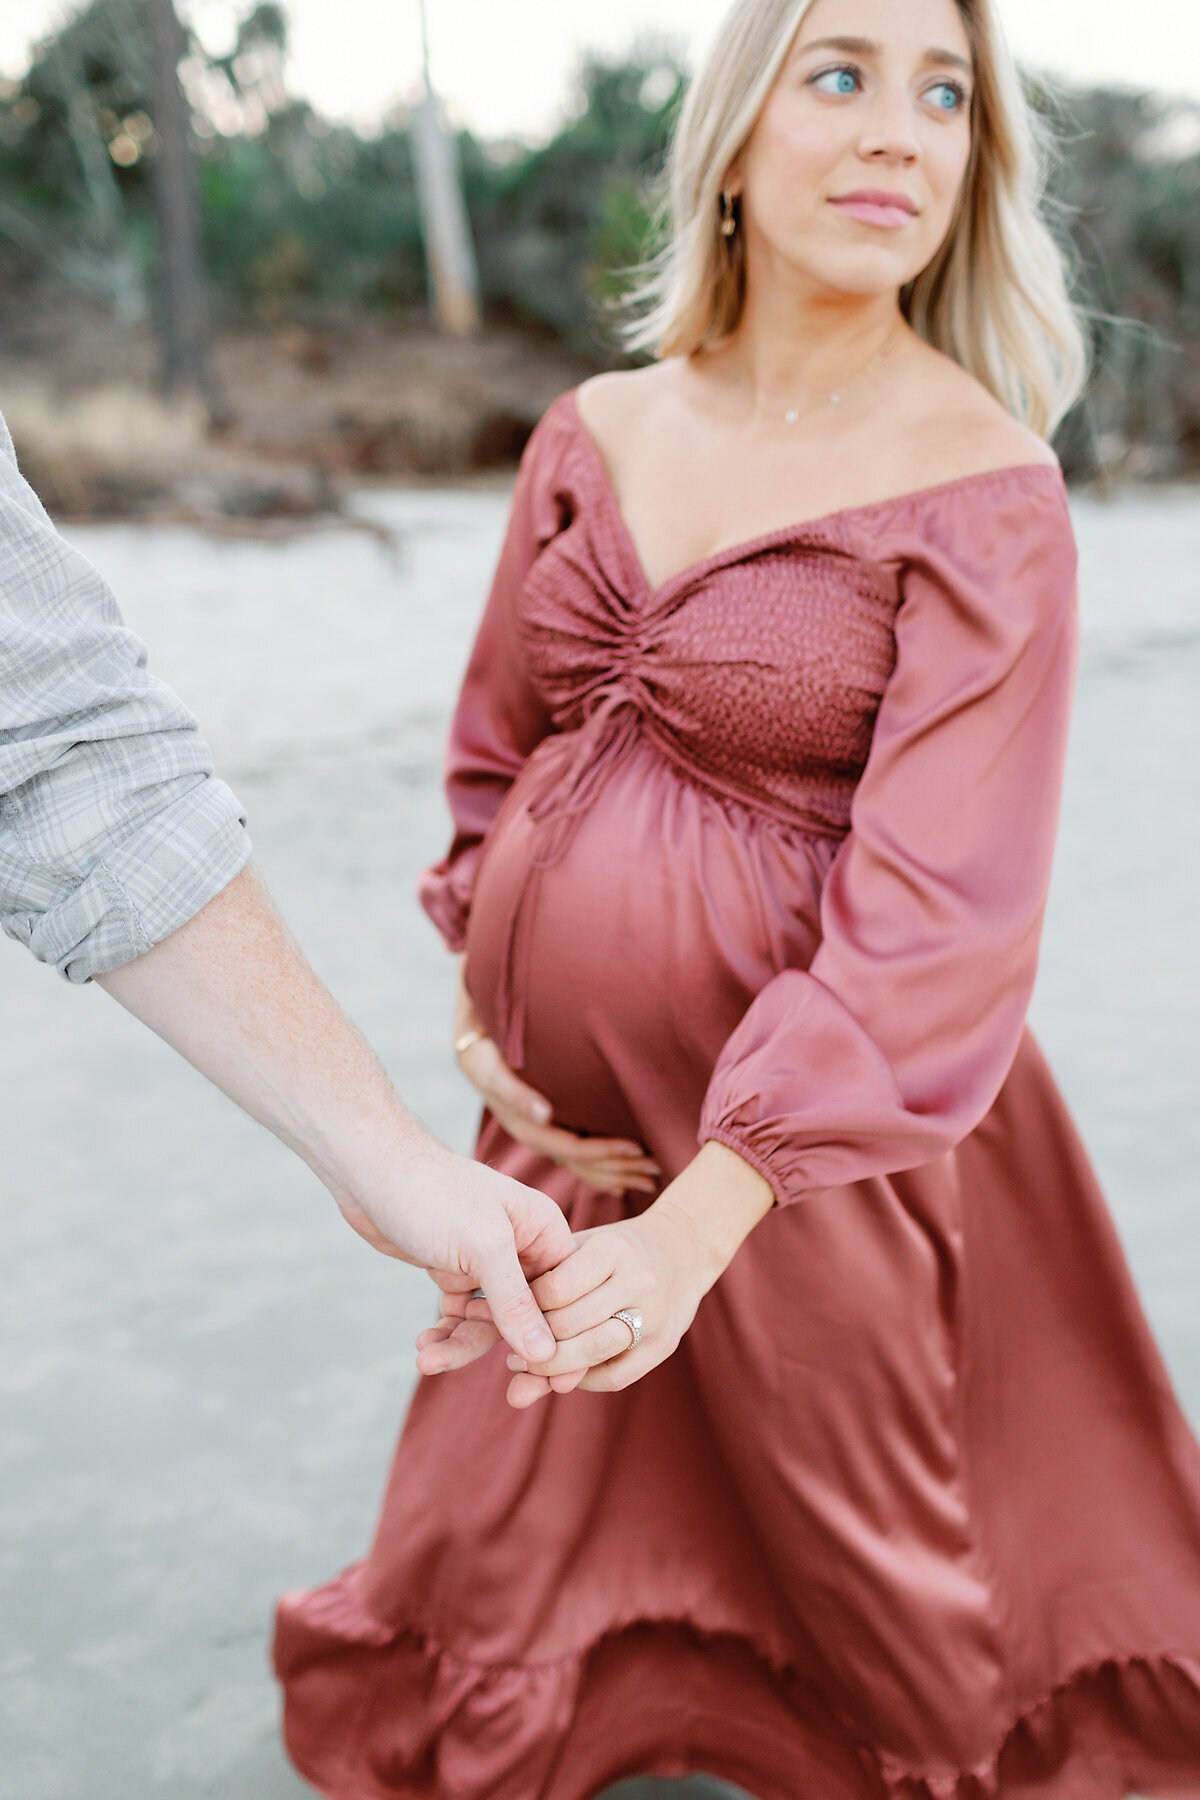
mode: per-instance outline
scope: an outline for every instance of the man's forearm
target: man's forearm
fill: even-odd
[[[572,1251],[570,1227],[552,1200],[478,1163],[453,1155],[405,1112],[374,1054],[311,970],[252,871],[246,870],[186,925],[146,954],[96,980],[256,1120],[296,1151],[329,1188],[352,1227],[378,1250],[484,1288],[499,1328],[514,1348],[535,1358],[553,1354],[554,1341],[529,1292],[525,1271],[543,1273]]]
[[[249,848],[238,803],[212,776],[212,760],[190,713],[145,669],[145,654],[96,571],[61,538],[18,470],[7,430],[0,418],[0,534],[5,572],[0,594],[0,682],[6,705],[0,759],[0,926],[73,981],[94,980],[309,1164],[331,1191],[349,1222],[376,1248],[484,1290],[508,1342],[535,1357],[553,1353],[553,1340],[529,1293],[525,1271],[542,1272],[570,1253],[573,1239],[562,1213],[550,1198],[445,1149],[405,1113],[375,1056],[312,972],[245,861]]]
[[[312,971],[254,873],[247,869],[184,927],[139,959],[96,979],[123,1006],[153,1030],[249,1114],[300,1155],[343,1206],[361,1206],[395,1174],[396,1158],[418,1160],[440,1148],[400,1105],[376,1057]]]

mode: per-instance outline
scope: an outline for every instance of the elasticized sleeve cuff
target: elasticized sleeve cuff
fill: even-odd
[[[44,911],[8,913],[0,922],[8,935],[25,944],[39,960],[54,965],[69,982],[81,984],[136,959],[190,921],[239,874],[249,860],[252,848],[241,807],[230,789],[218,778],[202,775],[187,782],[164,807],[104,854],[78,885]]]
[[[772,1190],[777,1206],[797,1200],[805,1190],[798,1182],[794,1168],[789,1170],[789,1160],[785,1154],[773,1155],[765,1151],[745,1133],[728,1125],[714,1125],[701,1128],[699,1135],[699,1143],[716,1142],[731,1150],[766,1180]]]
[[[466,949],[467,926],[476,870],[481,852],[480,845],[474,845],[453,858],[426,871],[418,881],[418,895],[420,903],[451,951],[459,954]]]

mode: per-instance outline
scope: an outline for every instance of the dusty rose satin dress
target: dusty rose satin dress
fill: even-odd
[[[708,1137],[728,1144],[768,1177],[779,1201],[706,1300],[676,1355],[628,1392],[507,1409],[502,1355],[418,1388],[369,1558],[330,1585],[282,1604],[276,1645],[292,1757],[335,1800],[583,1800],[625,1775],[710,1770],[765,1800],[1104,1799],[1129,1792],[1200,1795],[1200,1457],[1148,1332],[1094,1177],[1025,1021],[1055,837],[1076,646],[1074,546],[1059,473],[1039,465],[986,474],[796,526],[720,553],[650,591],[598,455],[568,395],[539,427],[523,465],[509,536],[454,723],[448,786],[459,835],[423,897],[451,946],[468,945],[470,990],[498,1041],[572,1128],[638,1136],[673,1175]],[[582,1226],[621,1212],[484,1124],[478,1154],[555,1195]]]

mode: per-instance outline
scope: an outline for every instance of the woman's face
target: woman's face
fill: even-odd
[[[814,0],[756,127],[729,180],[740,196],[751,280],[787,266],[805,275],[820,288],[862,296],[900,289],[930,263],[949,230],[971,153],[972,60],[969,41],[956,0]]]

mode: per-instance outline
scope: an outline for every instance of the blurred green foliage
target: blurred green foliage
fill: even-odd
[[[229,53],[211,57],[194,44],[181,70],[193,113],[208,270],[219,309],[234,315],[311,318],[334,308],[409,309],[424,303],[425,274],[409,117],[399,111],[370,137],[329,123],[285,92],[286,11],[273,0],[248,7]],[[1070,467],[1126,466],[1150,473],[1200,467],[1200,107],[1132,93],[1092,91],[1055,95],[1033,82],[1034,101],[1050,116],[1062,148],[1053,183],[1054,216],[1074,255],[1081,296],[1091,308],[1099,368],[1089,401],[1068,424],[1061,445]],[[535,148],[458,139],[465,190],[490,317],[548,335],[602,362],[616,358],[604,314],[649,238],[653,189],[681,93],[682,73],[668,53],[649,50],[616,62],[593,57],[581,69],[571,110],[548,143]],[[154,227],[146,176],[155,152],[142,0],[90,0],[66,27],[40,47],[25,78],[0,89],[0,275],[46,266],[134,317],[153,285]]]
[[[599,354],[604,344],[604,311],[620,290],[620,272],[636,262],[645,249],[651,224],[652,186],[664,159],[671,123],[682,92],[682,70],[669,56],[649,54],[614,63],[593,59],[584,64],[572,114],[544,147],[499,154],[465,135],[461,141],[466,193],[478,251],[485,302],[510,317],[546,328],[578,350]]]
[[[374,307],[420,304],[426,284],[409,117],[401,110],[370,137],[324,121],[309,105],[288,99],[279,74],[286,45],[286,16],[272,0],[261,0],[247,15],[228,55],[207,57],[195,42],[181,72],[193,109],[208,271],[220,307],[278,314],[338,302]],[[493,315],[543,330],[597,353],[594,306],[613,292],[615,269],[636,259],[645,239],[648,178],[662,157],[682,75],[670,58],[648,54],[625,63],[590,62],[584,67],[572,114],[546,147],[492,146],[461,133],[460,157],[487,305]],[[153,273],[153,217],[146,177],[154,154],[149,65],[140,0],[92,0],[65,29],[40,47],[25,78],[0,91],[0,264],[38,257],[78,277],[69,249],[86,239],[93,257],[92,289],[112,287],[106,262],[131,257],[145,283]]]
[[[210,277],[225,306],[277,317],[332,301],[376,307],[417,303],[424,291],[424,263],[410,140],[406,132],[392,131],[367,141],[345,128],[330,129],[305,106],[294,106],[272,118],[266,130],[255,137],[219,137],[206,145],[201,164],[201,197]]]

